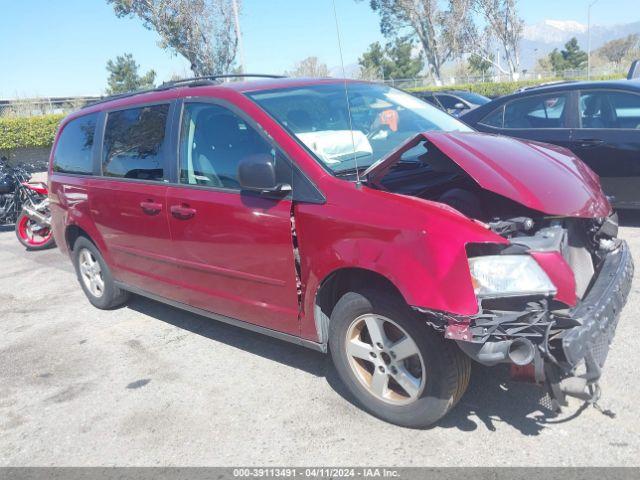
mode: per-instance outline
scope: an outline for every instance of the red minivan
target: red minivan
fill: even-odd
[[[199,314],[332,354],[337,373],[365,410],[391,423],[420,428],[435,423],[459,401],[469,383],[471,360],[485,365],[510,364],[523,375],[545,386],[558,407],[571,395],[594,401],[599,393],[598,380],[630,287],[634,267],[626,243],[617,238],[617,221],[594,173],[567,150],[555,146],[477,133],[447,114],[407,94],[384,85],[332,79],[259,78],[231,83],[211,77],[170,83],[151,91],[111,98],[84,108],[63,120],[52,151],[49,180],[55,242],[72,258],[81,287],[92,304],[105,310],[124,304],[131,291]]]

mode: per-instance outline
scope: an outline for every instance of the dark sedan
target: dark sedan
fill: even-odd
[[[468,91],[458,90],[447,90],[445,91],[420,91],[410,92],[415,96],[430,103],[440,109],[456,117],[461,115],[489,102],[489,98],[479,94]]]
[[[567,82],[531,88],[496,99],[461,116],[461,120],[480,131],[546,142],[569,148],[599,175],[605,193],[613,197],[613,204],[619,208],[640,208],[640,80],[621,80],[615,81],[581,82]]]

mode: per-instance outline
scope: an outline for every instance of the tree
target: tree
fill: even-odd
[[[519,73],[520,65],[519,46],[524,26],[523,20],[519,17],[516,7],[516,0],[450,0],[459,5],[454,9],[461,15],[458,19],[463,30],[459,35],[465,52],[476,55],[481,59],[491,64],[501,72],[510,74],[511,78],[515,79]],[[484,24],[484,29],[479,29],[476,25],[474,17],[480,17]],[[496,45],[501,49],[501,55],[496,59],[493,54]],[[499,63],[500,57],[506,61],[506,68]]]
[[[319,61],[318,57],[312,56],[306,58],[301,61],[296,63],[293,71],[285,73],[287,76],[296,77],[329,77],[329,71],[327,65]]]
[[[371,9],[380,15],[380,29],[385,36],[391,38],[400,37],[406,33],[417,39],[424,53],[429,70],[436,80],[440,82],[442,66],[455,55],[460,52],[458,38],[461,24],[458,20],[461,14],[455,10],[459,5],[466,6],[466,2],[450,1],[448,10],[442,10],[439,6],[439,0],[370,0]]]
[[[385,51],[379,42],[370,43],[368,50],[359,58],[358,62],[361,68],[361,77],[368,79],[378,79],[382,77],[382,79],[388,78],[389,72],[385,70],[386,64]]]
[[[637,47],[640,43],[640,35],[636,34],[632,34],[625,37],[612,40],[606,43],[594,52],[597,55],[606,58],[608,61],[614,63],[617,67],[631,50]]]
[[[573,37],[564,45],[564,50],[560,51],[556,48],[549,54],[549,61],[552,67],[555,72],[562,72],[566,70],[583,68],[587,62],[587,53],[581,50],[575,37]]]
[[[412,78],[417,76],[422,70],[424,66],[424,62],[421,53],[415,57],[411,54],[414,48],[414,43],[405,38],[396,38],[394,41],[386,45],[385,52],[388,59],[388,77],[395,78]]]
[[[384,48],[377,42],[372,43],[359,60],[359,63],[363,71],[361,75],[365,78],[380,78],[381,76],[385,79],[392,78],[412,78],[418,76],[424,67],[424,62],[421,54],[414,56],[413,52],[415,44],[407,38],[397,38],[392,42],[388,43]]]
[[[136,16],[142,20],[145,28],[156,31],[160,37],[160,46],[186,58],[194,75],[199,76],[229,73],[235,59],[238,42],[232,2],[241,0],[106,0],[112,4],[117,17]]]
[[[139,66],[135,61],[131,53],[126,53],[122,56],[117,56],[115,61],[108,60],[106,68],[109,73],[107,93],[110,95],[124,93],[142,89],[153,88],[156,75],[155,70],[150,70],[141,77],[138,73]]]
[[[494,55],[489,54],[487,59],[477,54],[471,54],[468,59],[468,66],[470,71],[475,73],[479,75],[486,76],[490,70],[493,66]]]

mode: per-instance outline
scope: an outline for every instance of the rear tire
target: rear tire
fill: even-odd
[[[102,309],[112,309],[122,305],[128,300],[130,293],[116,286],[110,271],[100,252],[97,248],[90,240],[82,236],[75,241],[73,248],[73,262],[79,282],[85,294],[91,303],[96,307]]]
[[[43,229],[37,236],[32,229],[34,222],[25,213],[21,213],[16,221],[15,228],[16,236],[19,241],[27,250],[36,251],[48,249],[55,246],[55,241],[50,228]]]
[[[332,357],[338,374],[346,386],[363,408],[374,416],[391,423],[409,428],[426,428],[441,419],[461,398],[469,383],[471,365],[470,361],[453,342],[445,340],[442,335],[426,325],[401,298],[384,291],[376,290],[364,290],[360,292],[348,292],[337,303],[331,315],[329,330],[329,344]],[[382,348],[375,343],[383,343]]]

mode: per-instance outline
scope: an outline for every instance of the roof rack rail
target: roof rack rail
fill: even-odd
[[[85,107],[96,105],[111,101],[135,96],[141,94],[167,90],[184,86],[194,87],[197,86],[212,85],[221,83],[220,80],[228,78],[286,78],[282,75],[260,74],[225,74],[219,75],[204,76],[189,78],[166,82],[155,88],[139,90],[125,93],[107,96],[86,104]]]
[[[165,82],[157,89],[173,88],[179,86],[191,86],[212,83],[220,80],[232,78],[286,78],[282,75],[264,74],[222,74],[220,75],[212,75],[189,78],[166,82]]]

